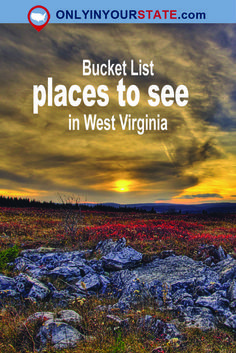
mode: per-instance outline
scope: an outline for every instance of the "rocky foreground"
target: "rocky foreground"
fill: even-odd
[[[224,326],[236,330],[236,261],[230,255],[226,255],[221,247],[217,249],[213,246],[203,247],[202,251],[208,250],[209,255],[204,262],[198,262],[185,256],[177,256],[171,251],[163,251],[159,256],[148,263],[144,262],[143,255],[127,245],[124,238],[114,242],[109,239],[98,244],[95,250],[69,252],[60,250],[42,248],[22,251],[20,255],[14,262],[14,268],[20,273],[12,278],[0,274],[0,304],[4,305],[6,299],[15,301],[30,300],[38,302],[49,301],[65,309],[56,314],[51,312],[38,312],[27,319],[27,323],[40,319],[42,323],[38,331],[39,350],[43,349],[49,341],[57,350],[73,346],[82,339],[93,339],[85,336],[81,327],[82,317],[73,310],[66,310],[71,301],[86,298],[91,295],[111,296],[117,299],[116,305],[105,307],[97,307],[97,310],[107,310],[109,319],[121,326],[128,327],[129,323],[128,319],[122,320],[117,316],[112,315],[113,309],[119,309],[123,314],[137,304],[155,301],[162,310],[170,310],[177,313],[178,320],[188,327],[197,327],[203,330],[213,329],[217,326]],[[156,318],[147,315],[138,322],[143,328],[155,335],[161,335],[167,339],[181,339],[181,333],[174,323],[166,323]],[[65,289],[60,290],[51,283],[55,279],[59,279],[63,282]]]

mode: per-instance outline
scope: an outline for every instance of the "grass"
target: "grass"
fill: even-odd
[[[107,317],[107,312],[94,309],[99,304],[111,304],[110,300],[106,299],[102,301],[93,297],[86,300],[86,303],[82,305],[76,301],[70,308],[76,311],[83,317],[82,328],[88,339],[81,341],[76,348],[62,350],[61,353],[132,353],[149,353],[157,347],[161,347],[165,353],[176,352],[197,353],[201,352],[212,353],[230,353],[236,352],[236,347],[235,334],[231,331],[218,329],[208,332],[203,332],[198,329],[188,329],[183,326],[181,328],[184,338],[181,342],[177,340],[167,341],[156,338],[155,336],[145,332],[138,324],[140,317],[146,314],[151,314],[168,322],[172,319],[169,313],[164,313],[152,307],[140,307],[140,310],[135,309],[123,316],[129,318],[129,329],[122,329],[110,321]],[[37,342],[37,333],[41,323],[37,322],[25,325],[25,321],[28,316],[37,311],[45,310],[44,305],[31,304],[27,307],[21,306],[17,308],[10,305],[2,309],[0,314],[1,318],[0,323],[0,352],[9,353],[23,353],[36,352]],[[46,309],[56,312],[54,308],[48,303]],[[47,347],[46,353],[53,352],[52,347]]]

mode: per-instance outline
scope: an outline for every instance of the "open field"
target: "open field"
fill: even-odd
[[[143,253],[143,262],[149,262],[163,250],[173,250],[178,255],[186,255],[196,260],[204,260],[209,255],[198,248],[204,244],[221,245],[226,252],[236,256],[236,231],[235,224],[236,218],[235,214],[215,215],[180,215],[133,213],[107,213],[90,211],[82,212],[77,211],[49,210],[29,208],[0,208],[0,243],[1,253],[15,245],[15,249],[19,250],[46,247],[62,248],[70,250],[93,249],[99,241],[109,238],[116,240],[123,237],[127,238],[127,243],[135,249]],[[149,314],[162,319],[165,323],[177,318],[172,312],[162,310],[153,302],[143,303],[132,309],[126,314],[118,313],[121,318],[129,318],[130,330],[117,329],[107,317],[106,309],[99,311],[94,309],[99,305],[106,305],[115,303],[114,298],[105,296],[101,297],[87,295],[84,301],[78,300],[70,303],[69,308],[74,310],[81,315],[83,319],[82,326],[87,336],[93,336],[91,340],[83,341],[74,349],[67,349],[62,352],[103,353],[130,353],[192,352],[221,352],[225,353],[236,352],[235,334],[231,329],[219,328],[213,331],[203,332],[197,329],[181,328],[184,338],[182,342],[165,340],[149,333],[145,333],[137,324],[141,316]],[[0,309],[0,352],[36,352],[37,340],[35,333],[37,329],[37,323],[25,324],[26,317],[38,311],[51,311],[56,312],[60,311],[60,306],[55,308],[50,301],[42,303],[4,303]],[[9,276],[13,275],[12,269],[7,266],[2,256],[0,260],[1,272]],[[55,282],[55,286],[63,290],[63,283]],[[44,352],[52,352],[49,346]],[[159,347],[163,348],[159,350],[154,351]]]
[[[115,240],[124,237],[127,239],[128,244],[132,246],[137,250],[147,254],[157,253],[164,250],[172,249],[178,254],[189,256],[197,260],[199,259],[198,246],[202,244],[212,244],[217,246],[222,245],[227,253],[233,252],[236,247],[236,214],[210,215],[186,215],[176,214],[172,215],[164,214],[104,212],[85,211],[80,213],[79,211],[50,210],[30,208],[0,208],[0,248],[4,249],[15,244],[21,249],[34,248],[41,246],[66,247],[69,249],[90,248],[94,246],[101,240],[108,238]]]

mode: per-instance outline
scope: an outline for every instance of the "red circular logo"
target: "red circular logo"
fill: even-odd
[[[50,19],[50,15],[49,11],[44,7],[39,5],[30,9],[28,13],[28,20],[29,22],[38,32],[42,30],[48,23]]]

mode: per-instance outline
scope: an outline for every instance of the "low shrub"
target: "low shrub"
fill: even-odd
[[[4,270],[6,267],[8,263],[13,262],[18,255],[19,253],[19,249],[15,244],[13,247],[0,251],[0,270]]]

